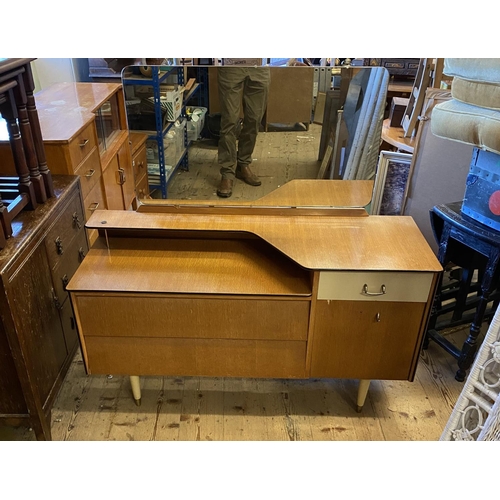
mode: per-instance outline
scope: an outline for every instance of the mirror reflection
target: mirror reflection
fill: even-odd
[[[389,80],[389,74],[385,68],[299,66],[293,67],[166,66],[127,66],[122,73],[131,143],[135,144],[134,169],[136,176],[147,172],[147,181],[142,183],[138,194],[143,203],[153,203],[157,200],[216,200],[234,203],[240,200],[257,200],[294,179],[328,179],[373,181],[375,177]]]

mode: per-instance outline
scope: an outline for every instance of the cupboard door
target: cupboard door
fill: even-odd
[[[120,180],[122,191],[124,209],[129,209],[135,197],[135,185],[131,154],[128,141],[124,141],[117,154],[120,172]]]
[[[106,196],[106,200],[107,208],[111,210],[123,210],[124,206],[120,176],[118,158],[116,154],[111,160],[103,173],[103,177]]]
[[[426,304],[411,302],[386,302],[318,300],[316,307],[311,368],[311,377],[374,379],[408,380],[415,352],[419,346],[419,336]]]
[[[56,301],[48,260],[43,244],[38,246],[15,274],[9,285],[8,296],[12,306],[12,314],[21,343],[26,351],[26,362],[29,372],[34,375],[32,383],[36,385],[42,404],[46,401],[62,367],[67,356],[66,345],[62,329],[58,308],[61,304]]]

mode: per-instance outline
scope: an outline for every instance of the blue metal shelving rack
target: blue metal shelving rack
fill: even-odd
[[[151,85],[153,90],[153,94],[155,121],[155,133],[147,137],[152,140],[156,140],[158,146],[159,168],[160,180],[160,184],[149,184],[150,188],[161,190],[162,198],[166,199],[168,195],[167,191],[168,185],[178,167],[188,171],[188,150],[189,146],[187,138],[187,128],[184,129],[184,151],[167,177],[165,167],[164,138],[174,124],[173,121],[164,127],[160,98],[160,85],[165,81],[167,77],[177,72],[177,83],[182,86],[184,83],[184,67],[174,67],[152,66],[152,74],[151,78],[135,76],[127,77],[123,78],[123,85]],[[185,118],[185,106],[183,105],[180,117]],[[189,98],[199,89],[199,84],[191,93]]]

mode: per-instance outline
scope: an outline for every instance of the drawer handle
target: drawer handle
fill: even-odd
[[[63,254],[63,246],[62,241],[60,237],[57,237],[55,241],[56,249],[58,254],[61,255]]]
[[[383,283],[381,286],[381,291],[379,292],[369,292],[368,289],[368,285],[366,284],[364,284],[362,292],[363,295],[370,296],[378,296],[386,294],[386,287]]]
[[[56,308],[56,309],[60,310],[62,307],[60,302],[54,289],[55,288],[51,288],[52,299]]]
[[[79,146],[82,148],[86,146],[89,142],[89,139],[84,139],[83,141],[79,143]]]
[[[380,312],[377,312],[376,317],[376,322],[380,322],[381,321],[380,316]]]
[[[85,258],[86,254],[84,249],[85,248],[81,247],[79,249],[79,256],[81,261]]]
[[[75,225],[76,224],[79,230],[82,226],[80,219],[79,221],[79,216],[77,212],[74,212],[72,216],[73,220],[73,224]]]
[[[99,206],[99,202],[95,202],[93,203],[89,206],[89,210],[92,212],[94,212]]]
[[[144,163],[142,160],[139,164],[139,168],[144,168]]]
[[[69,278],[66,273],[61,279],[62,280],[63,288],[65,291],[69,282]]]
[[[120,180],[119,184],[123,185],[126,181],[126,177],[125,170],[122,168],[120,168],[118,169]]]
[[[85,177],[89,178],[93,176],[95,173],[95,169],[90,169],[85,175]]]

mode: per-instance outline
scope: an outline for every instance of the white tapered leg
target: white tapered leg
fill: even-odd
[[[137,406],[140,406],[141,402],[140,376],[130,376],[130,382],[133,395],[135,402]]]
[[[359,383],[357,399],[357,413],[361,412],[367,395],[370,383],[370,380],[360,380]]]

